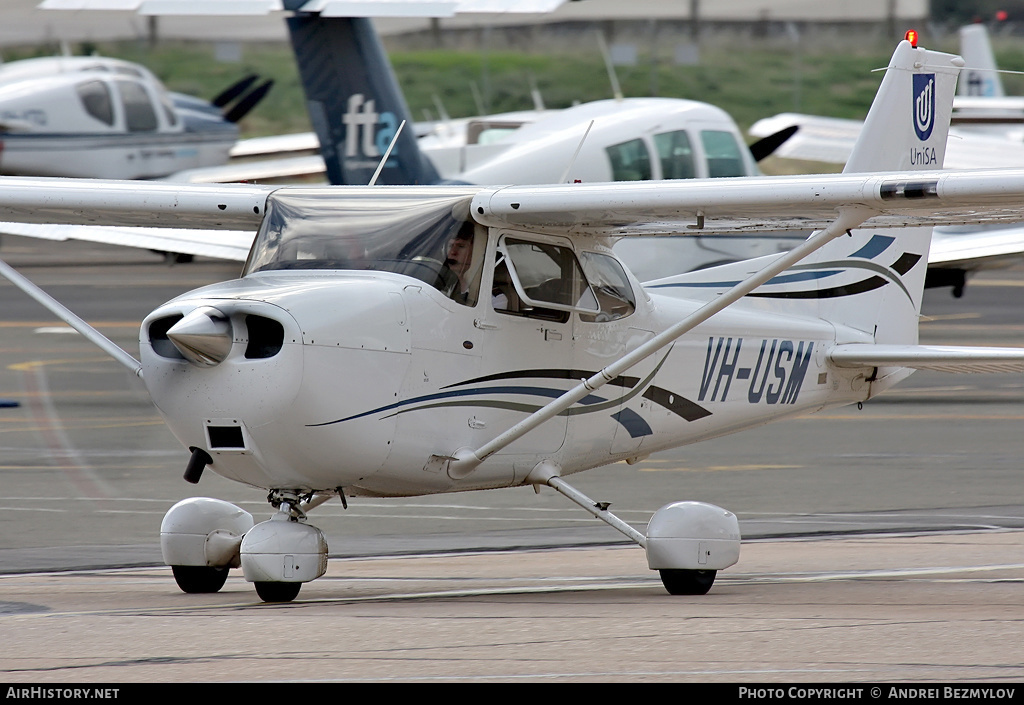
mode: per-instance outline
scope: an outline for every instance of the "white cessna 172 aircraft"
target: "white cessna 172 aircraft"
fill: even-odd
[[[168,92],[156,76],[142,65],[116,59],[90,56],[57,56],[22,60],[0,66],[0,174],[135,179],[163,177],[187,169],[225,164],[240,134],[236,123],[264,97],[273,83],[250,76],[240,80],[209,102],[190,96]]]
[[[1021,219],[1024,170],[940,171],[960,57],[898,44],[862,132],[844,174],[549,186],[322,187],[218,186],[0,178],[0,217],[6,219],[259,230],[241,278],[186,293],[153,311],[142,323],[138,362],[5,264],[1,272],[139,376],[174,434],[191,453],[185,479],[197,483],[205,468],[268,492],[275,514],[263,523],[229,502],[189,498],[169,509],[161,528],[162,553],[184,592],[217,592],[231,567],[239,567],[264,601],[287,601],[326,570],[328,546],[306,515],[324,501],[548,485],[641,545],[671,594],[704,594],[720,571],[739,560],[738,519],[725,509],[698,502],[673,502],[656,512],[643,534],[573,488],[565,478],[578,472],[832,406],[867,401],[918,369],[961,371],[1024,370],[1024,348],[925,347],[915,344],[931,226]],[[815,230],[805,242],[786,253],[639,284],[610,249],[616,238],[703,230],[736,234],[762,230]]]

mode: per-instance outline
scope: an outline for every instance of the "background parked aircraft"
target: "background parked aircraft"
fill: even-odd
[[[144,66],[112,58],[60,56],[15,61],[0,68],[0,174],[134,179],[163,177],[182,170],[225,163],[240,134],[236,123],[262,99],[272,84],[251,75],[234,84],[210,101],[171,92]]]

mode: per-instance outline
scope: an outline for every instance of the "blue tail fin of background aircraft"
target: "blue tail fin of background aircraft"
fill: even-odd
[[[330,183],[337,185],[367,185],[402,121],[408,121],[376,183],[387,185],[432,184],[441,181],[437,171],[418,147],[409,112],[385,52],[370,20],[365,18],[328,17],[301,13],[286,19],[305,92],[310,119],[319,139]]]

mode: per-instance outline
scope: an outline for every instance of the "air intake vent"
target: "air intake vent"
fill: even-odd
[[[248,343],[245,353],[246,359],[260,359],[273,357],[282,349],[284,337],[284,329],[280,323],[272,319],[256,315],[247,315],[245,321],[248,332]]]
[[[211,425],[207,427],[211,450],[225,449],[236,450],[246,449],[241,426],[215,426]]]
[[[180,314],[165,317],[152,321],[149,325],[149,338],[150,344],[155,353],[161,357],[178,360],[183,360],[185,359],[167,336],[167,331],[184,317]]]

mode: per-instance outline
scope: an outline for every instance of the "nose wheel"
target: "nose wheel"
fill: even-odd
[[[289,582],[262,581],[253,583],[257,594],[264,602],[289,602],[295,599],[299,593],[302,583],[298,582]]]
[[[671,595],[704,595],[708,593],[714,582],[717,574],[717,570],[661,569],[659,572],[663,585]]]
[[[183,592],[192,594],[209,593],[216,593],[222,588],[226,581],[229,570],[228,566],[221,567],[174,565],[172,570],[176,583]]]

